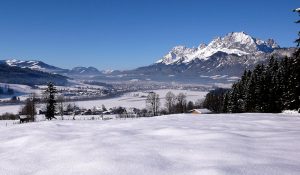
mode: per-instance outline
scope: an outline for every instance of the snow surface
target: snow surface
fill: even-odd
[[[300,113],[296,110],[286,110],[282,111],[283,114],[294,115],[299,115],[300,117]]]
[[[65,120],[49,121],[6,126],[0,124],[0,174],[9,175],[77,175],[81,174],[100,175],[187,175],[298,175],[300,171],[300,118],[281,114],[204,114],[200,115],[182,114],[150,118],[119,120],[97,121],[69,121]]]

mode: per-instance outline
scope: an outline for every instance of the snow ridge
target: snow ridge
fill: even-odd
[[[57,67],[46,64],[44,62],[40,61],[32,60],[26,61],[14,59],[9,59],[2,61],[5,63],[9,66],[24,68],[29,68],[29,69],[41,71],[46,72],[50,72],[61,71],[62,69]]]

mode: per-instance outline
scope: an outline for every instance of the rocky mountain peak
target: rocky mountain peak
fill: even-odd
[[[169,53],[155,63],[160,63],[170,65],[168,64],[188,63],[196,59],[204,60],[208,60],[211,56],[218,52],[223,52],[227,54],[234,54],[239,56],[251,54],[264,53],[269,53],[276,49],[280,46],[272,39],[265,41],[255,38],[244,32],[232,32],[227,34],[223,37],[218,37],[211,41],[208,45],[200,44],[198,48],[190,48],[183,46],[177,46],[172,49]]]

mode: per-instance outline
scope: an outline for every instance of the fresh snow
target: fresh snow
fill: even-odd
[[[102,121],[98,120],[66,120],[46,121],[33,123],[9,125],[0,125],[0,174],[7,175],[77,175],[81,174],[102,175],[185,175],[298,175],[300,171],[300,118],[292,115],[282,114],[204,114],[200,115],[186,114],[136,119]]]

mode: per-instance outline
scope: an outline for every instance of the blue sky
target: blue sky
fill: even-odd
[[[0,0],[0,59],[13,58],[27,60],[32,59],[41,60],[47,63],[65,68],[70,68],[76,66],[92,66],[102,69],[129,69],[145,65],[151,64],[165,54],[175,45],[197,46],[201,43],[207,43],[217,36],[221,36],[229,32],[238,31],[243,31],[255,37],[263,39],[274,38],[282,47],[295,46],[293,42],[299,29],[298,25],[293,23],[299,17],[291,10],[300,6],[300,1],[296,0],[211,0],[207,1],[197,0],[68,0]]]

